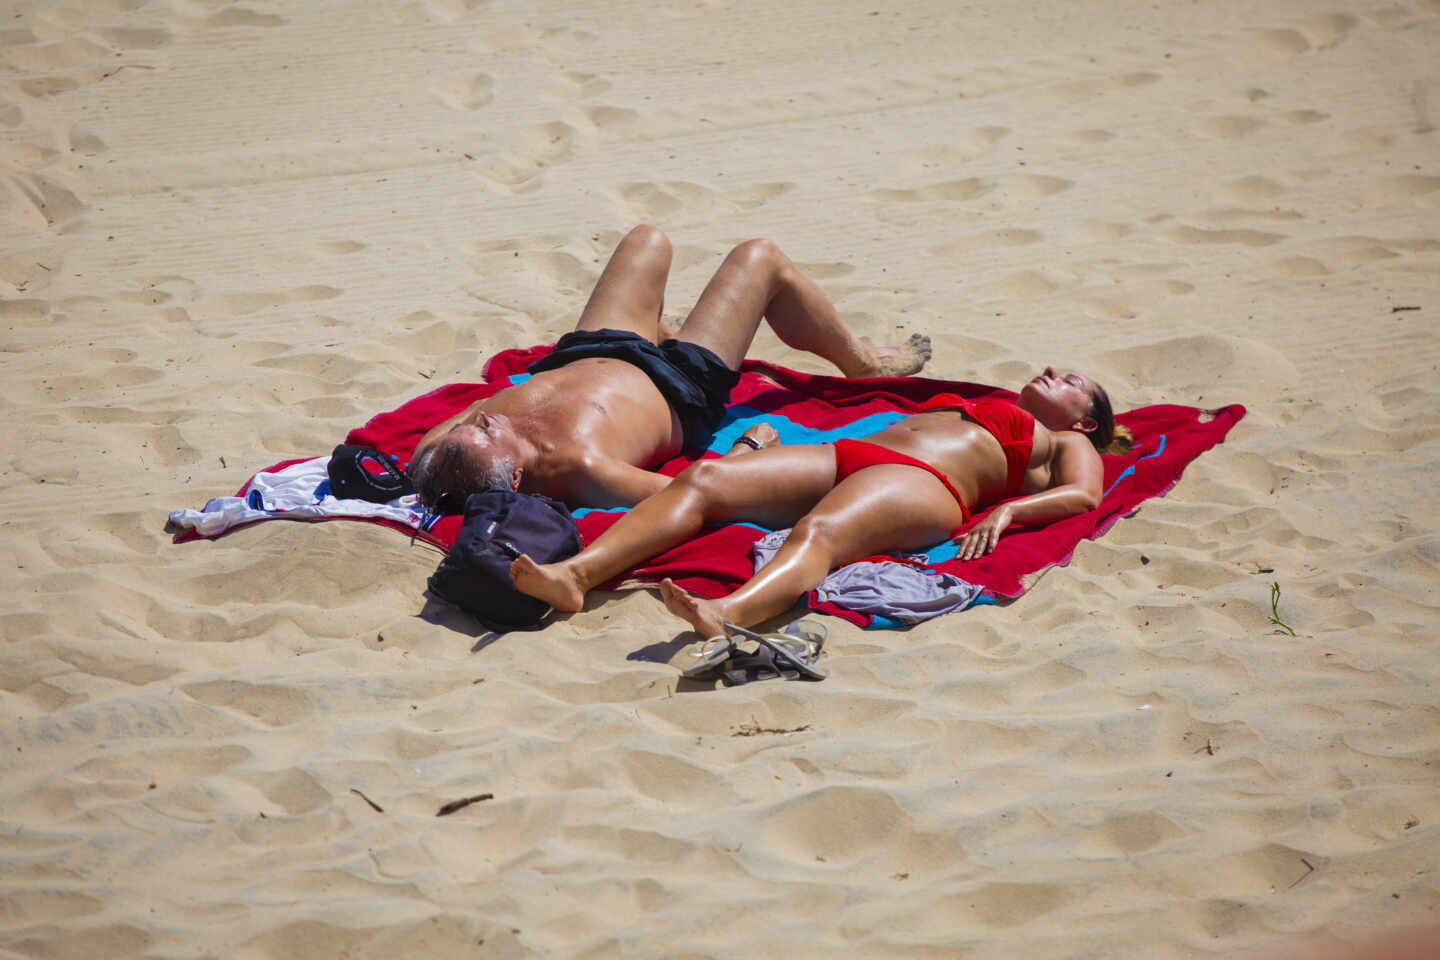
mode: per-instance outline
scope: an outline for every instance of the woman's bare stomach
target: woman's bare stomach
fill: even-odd
[[[922,461],[939,470],[964,497],[966,503],[973,509],[1005,496],[1007,474],[1005,455],[998,441],[985,429],[965,419],[957,412],[938,411],[911,416],[863,439]]]

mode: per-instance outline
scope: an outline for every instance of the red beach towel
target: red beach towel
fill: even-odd
[[[992,554],[968,561],[957,561],[953,542],[926,551],[925,569],[951,574],[983,588],[988,600],[1019,597],[1038,574],[1051,566],[1067,563],[1081,539],[1099,537],[1148,498],[1168,492],[1193,458],[1221,441],[1246,411],[1237,404],[1209,410],[1177,405],[1155,405],[1117,414],[1117,421],[1130,428],[1135,438],[1134,450],[1122,456],[1104,456],[1105,492],[1098,509],[1039,527],[1009,527]],[[802,373],[761,361],[748,360],[707,457],[728,450],[737,435],[761,418],[775,426],[785,443],[821,442],[866,435],[918,410],[924,401],[938,392],[952,392],[968,398],[991,396],[1014,399],[1014,392],[976,384],[911,377],[850,379]],[[350,433],[345,442],[375,447],[406,462],[420,438],[432,425],[525,376],[527,365],[550,351],[549,346],[499,352],[483,369],[484,383],[446,385],[376,417]],[[769,531],[749,523],[715,527],[635,568],[608,586],[639,586],[667,576],[698,595],[715,597],[731,592],[754,572],[749,546]],[[584,540],[591,542],[625,511],[580,509],[574,512]],[[458,533],[460,517],[446,517],[430,529],[428,538],[447,548]],[[810,606],[865,626],[872,625],[869,615],[822,603],[811,593]],[[672,477],[694,460],[678,457],[657,468]],[[972,525],[988,514],[988,509],[976,513]]]

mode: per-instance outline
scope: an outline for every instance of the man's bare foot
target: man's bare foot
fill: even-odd
[[[517,589],[550,605],[558,610],[569,612],[578,612],[583,608],[585,591],[574,575],[562,564],[540,565],[526,555],[522,554],[511,563],[510,574]]]
[[[932,351],[931,341],[928,335],[914,333],[899,347],[877,347],[862,339],[874,359],[866,368],[846,376],[907,376],[920,372],[931,357]]]
[[[714,602],[696,597],[679,587],[667,577],[660,584],[661,591],[667,610],[685,620],[703,637],[712,637],[724,634],[724,619]]]

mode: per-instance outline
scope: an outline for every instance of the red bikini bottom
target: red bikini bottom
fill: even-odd
[[[834,442],[837,485],[852,474],[869,466],[891,464],[912,466],[926,471],[938,478],[960,506],[964,522],[968,522],[971,514],[962,497],[942,472],[921,460],[873,443],[852,439],[841,439]]]

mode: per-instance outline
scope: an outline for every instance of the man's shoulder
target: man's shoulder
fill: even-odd
[[[535,481],[549,487],[574,487],[577,480],[588,477],[604,467],[612,458],[592,449],[581,441],[576,440],[563,445],[549,446],[539,449],[531,467],[532,475]]]

